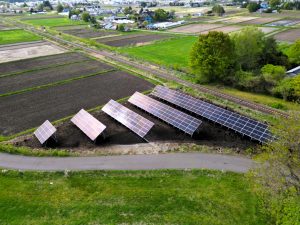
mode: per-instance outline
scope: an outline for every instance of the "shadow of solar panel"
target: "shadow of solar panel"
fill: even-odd
[[[70,120],[82,131],[93,141],[95,141],[100,134],[106,129],[106,126],[99,121],[86,111],[83,109],[82,109]]]
[[[122,124],[131,130],[139,136],[143,138],[150,130],[154,125],[154,123],[143,117],[131,110],[125,107],[119,103],[113,100],[110,100],[102,109],[104,112]]]
[[[37,128],[37,129],[34,133],[34,134],[37,138],[41,144],[43,144],[57,131],[55,127],[47,120],[41,125],[41,126]]]
[[[156,100],[149,97],[138,92],[134,92],[136,93],[130,97],[128,101],[132,104],[168,123],[179,129],[192,136],[197,129],[198,129],[202,122],[199,120],[189,115],[171,107]]]
[[[151,94],[152,95],[194,113],[214,122],[231,129],[243,135],[247,136],[260,142],[265,143],[272,140],[273,137],[269,130],[267,125],[263,123],[257,121],[227,110],[209,103],[203,101],[178,91],[172,90],[162,86],[157,85]]]

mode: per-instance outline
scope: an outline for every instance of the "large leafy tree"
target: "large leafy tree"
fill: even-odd
[[[251,172],[250,177],[253,178],[255,190],[259,195],[271,218],[270,224],[299,224],[300,200],[300,116],[299,112],[295,112],[288,118],[280,120],[280,123],[275,126],[274,132],[276,135],[276,139],[261,148],[261,153],[257,157],[260,162],[259,166]]]
[[[241,69],[244,70],[252,70],[256,69],[259,65],[260,58],[263,52],[265,42],[264,33],[257,28],[255,27],[247,27],[238,32],[237,32],[231,35],[232,39],[234,43],[235,49],[235,51],[237,55],[238,63]]]
[[[166,11],[162,9],[158,9],[153,12],[155,12],[154,16],[154,20],[156,21],[163,22],[161,21],[166,21],[168,19],[169,13]]]
[[[286,53],[287,53],[288,56],[290,61],[295,64],[300,64],[300,39],[295,42],[295,43],[290,46]]]
[[[224,8],[220,5],[215,5],[214,7],[213,5],[212,12],[218,14],[216,15],[222,16],[225,12]]]
[[[260,7],[260,5],[258,3],[254,2],[250,2],[247,6],[247,8],[249,12],[256,12]]]
[[[194,45],[191,52],[190,63],[191,67],[195,74],[197,74],[198,81],[204,82],[227,81],[234,72],[235,64],[234,47],[233,43],[230,39],[229,35],[222,32],[213,31],[208,33],[209,34],[200,35],[198,41]]]

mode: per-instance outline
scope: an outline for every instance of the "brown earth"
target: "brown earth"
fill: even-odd
[[[183,143],[196,143],[202,145],[212,146],[217,147],[232,148],[237,151],[244,150],[257,144],[231,131],[216,125],[210,122],[204,121],[198,134],[194,135],[193,138],[159,120],[135,107],[127,102],[124,105],[155,123],[155,125],[145,138],[150,142],[160,142]],[[96,143],[90,141],[88,137],[69,121],[58,126],[56,136],[57,143],[51,142],[48,143],[48,147],[53,147],[66,149],[70,149],[75,152],[85,150],[91,151],[94,149],[101,147],[106,147],[116,145],[125,145],[141,143],[145,143],[145,141],[134,133],[101,111],[92,113],[96,118],[107,126],[105,133],[105,139],[99,137]],[[34,136],[31,136],[14,142],[16,146],[26,146],[34,148],[40,148],[41,146],[38,141]]]
[[[300,39],[300,28],[296,29],[293,29],[285,31],[278,33],[275,35],[274,36],[275,39],[279,41],[294,42],[299,39]]]
[[[70,30],[65,30],[61,32],[68,34],[82,38],[89,38],[102,37],[111,35],[118,34],[118,32],[110,31],[103,31],[88,29],[68,29]]]
[[[109,65],[90,59],[88,61],[78,62],[65,65],[61,66],[57,66],[46,69],[22,73],[14,75],[7,76],[0,78],[0,94],[2,94],[16,91],[34,87],[49,84],[56,82],[74,78],[86,75],[92,75],[90,74],[100,73],[101,71],[105,71],[115,69]]]
[[[37,90],[20,94],[3,97],[0,98],[0,125],[0,135],[8,135],[20,132],[40,125],[46,120],[54,121],[73,114],[77,113],[81,108],[90,109],[104,104],[111,99],[118,99],[132,95],[136,91],[145,91],[153,88],[153,85],[147,81],[122,71],[116,71],[74,81],[65,84]]]

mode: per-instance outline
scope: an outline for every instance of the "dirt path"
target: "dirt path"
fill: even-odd
[[[247,172],[251,168],[253,168],[255,164],[252,160],[243,157],[223,155],[203,153],[176,153],[147,155],[131,155],[113,156],[91,157],[68,157],[64,158],[50,157],[32,157],[0,153],[0,167],[10,169],[26,170],[47,171],[79,170],[145,170],[168,169],[211,169],[229,171],[241,173]]]

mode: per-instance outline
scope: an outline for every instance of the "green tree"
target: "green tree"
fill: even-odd
[[[59,2],[56,9],[58,13],[62,12],[64,8],[63,5]]]
[[[269,0],[269,3],[272,8],[275,8],[281,4],[281,1],[279,0]]]
[[[296,76],[291,78],[287,78],[283,79],[277,87],[273,90],[274,94],[274,95],[279,96],[286,100],[291,101],[295,101],[299,103],[300,103],[300,75],[298,75]]]
[[[145,2],[141,2],[140,4],[142,8],[145,8],[147,5],[147,3]]]
[[[300,39],[298,40],[293,44],[289,47],[286,53],[287,54],[290,61],[291,62],[295,64],[300,64]]]
[[[53,10],[53,6],[51,4],[48,0],[44,1],[43,2],[43,6],[45,7],[49,7],[50,10]]]
[[[261,70],[262,74],[262,75],[267,82],[274,85],[278,84],[286,75],[286,69],[282,66],[275,66],[271,64],[266,64],[268,65],[263,66]]]
[[[276,41],[273,37],[266,37],[264,42],[264,46],[262,52],[260,63],[260,65],[271,64],[276,65],[289,66],[288,59],[288,58],[285,54],[278,50],[278,45]]]
[[[37,6],[37,10],[42,11],[43,11],[44,7],[45,6],[41,3]]]
[[[290,118],[280,119],[280,123],[275,126],[273,131],[277,139],[260,148],[260,154],[256,157],[259,162],[259,166],[250,173],[249,176],[254,184],[253,189],[258,195],[267,212],[270,217],[270,224],[287,224],[294,225],[299,224],[300,218],[300,148],[300,112],[295,112],[288,117]]]
[[[90,14],[87,12],[83,12],[81,15],[82,20],[85,22],[89,22],[91,18]]]
[[[198,81],[203,82],[207,82],[224,81],[228,80],[233,73],[235,68],[235,60],[234,47],[233,43],[230,39],[228,34],[225,34],[221,32],[217,32],[213,31],[208,33],[209,34],[200,35],[198,41],[194,45],[191,51],[190,64],[192,69],[198,76]]]
[[[163,22],[161,21],[166,21],[168,18],[168,14],[169,16],[168,12],[162,9],[158,9],[153,12],[155,12],[154,16],[154,20],[156,21]]]
[[[212,12],[217,14],[218,16],[222,16],[225,12],[224,8],[220,5],[215,5],[214,7],[213,5]]]
[[[255,2],[250,2],[247,6],[248,11],[251,12],[256,12],[260,7],[260,5]]]
[[[125,25],[124,24],[120,24],[117,26],[117,30],[123,32],[125,31]]]
[[[131,6],[127,7],[125,7],[124,10],[124,14],[127,15],[129,14],[130,15],[134,13],[134,11],[133,11]]]
[[[255,27],[245,27],[239,32],[234,33],[231,37],[234,43],[236,53],[238,62],[239,65],[242,70],[252,70],[257,69],[261,57],[263,52],[265,40],[264,35],[264,33],[257,28]]]

